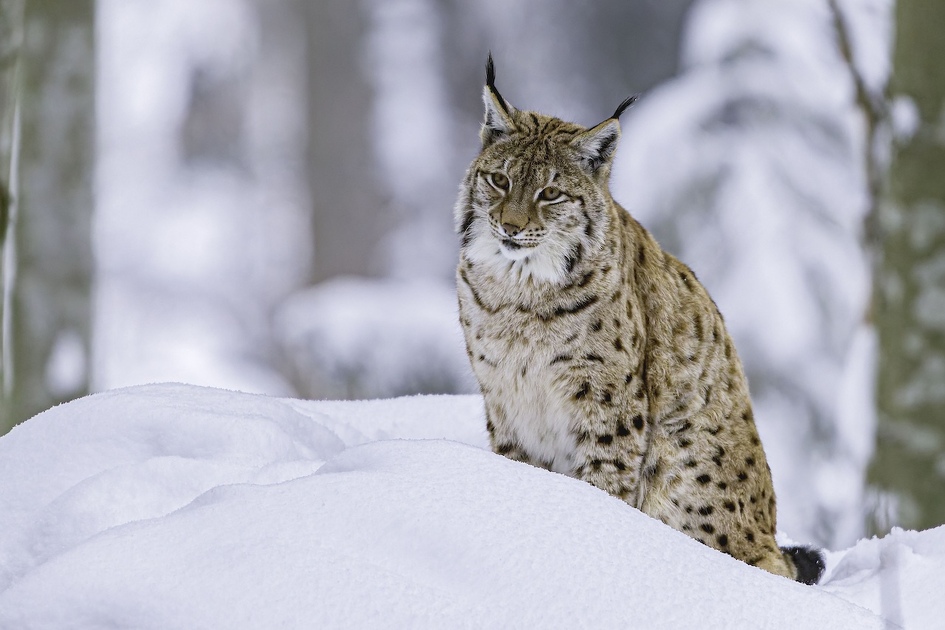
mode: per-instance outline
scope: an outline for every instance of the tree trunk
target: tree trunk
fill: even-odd
[[[0,0],[0,436],[12,425],[10,394],[12,390],[12,369],[10,317],[10,301],[13,277],[12,253],[8,255],[7,235],[13,219],[16,200],[18,138],[16,116],[19,93],[18,69],[23,33],[23,0]]]
[[[21,54],[22,74],[19,112],[21,135],[18,214],[12,235],[15,275],[10,316],[9,355],[13,374],[6,372],[8,391],[3,403],[3,431],[45,409],[88,392],[91,309],[90,304],[92,259],[91,240],[94,120],[94,0],[28,0],[25,12],[25,34]]]
[[[879,534],[896,525],[919,529],[945,523],[945,176],[945,42],[940,35],[945,19],[945,4],[939,0],[898,0],[896,7],[896,38],[891,85],[894,118],[897,134],[888,182],[879,210],[878,225],[883,241],[875,275],[875,318],[879,338],[878,425],[876,450],[868,477],[877,497],[871,527]]]

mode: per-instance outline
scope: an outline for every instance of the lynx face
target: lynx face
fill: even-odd
[[[518,279],[560,284],[582,253],[594,251],[602,247],[608,222],[606,185],[611,157],[619,136],[619,125],[614,117],[591,129],[532,112],[520,112],[503,100],[488,85],[483,95],[487,113],[481,134],[483,149],[468,171],[465,186],[469,196],[461,200],[457,208],[457,217],[468,259]]]

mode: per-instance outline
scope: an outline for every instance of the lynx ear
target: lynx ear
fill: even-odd
[[[576,136],[570,143],[578,152],[581,165],[589,175],[596,176],[604,166],[609,166],[615,151],[620,135],[620,127],[617,118],[611,118]]]
[[[620,128],[618,120],[621,114],[637,100],[639,95],[635,94],[623,100],[611,117],[593,128],[577,136],[571,143],[579,152],[582,167],[592,176],[597,175],[603,165],[609,166],[615,151],[620,135]]]
[[[486,66],[486,83],[483,93],[483,98],[485,106],[485,117],[480,134],[481,141],[484,148],[503,138],[508,137],[515,129],[513,117],[515,109],[505,101],[494,85],[495,73],[492,57],[490,52]]]

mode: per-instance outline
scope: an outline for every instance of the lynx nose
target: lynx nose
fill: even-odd
[[[513,237],[517,235],[523,228],[510,223],[503,223],[502,227],[504,231],[509,237]]]

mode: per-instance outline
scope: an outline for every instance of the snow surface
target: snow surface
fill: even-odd
[[[186,385],[164,384],[113,390],[56,407],[17,427],[0,442],[0,628],[435,628],[572,627],[846,629],[937,627],[940,594],[945,591],[945,528],[860,541],[853,549],[830,554],[824,585],[809,588],[748,566],[700,544],[582,482],[505,459],[488,451],[479,396],[442,396],[356,402],[316,402],[273,398]]]

